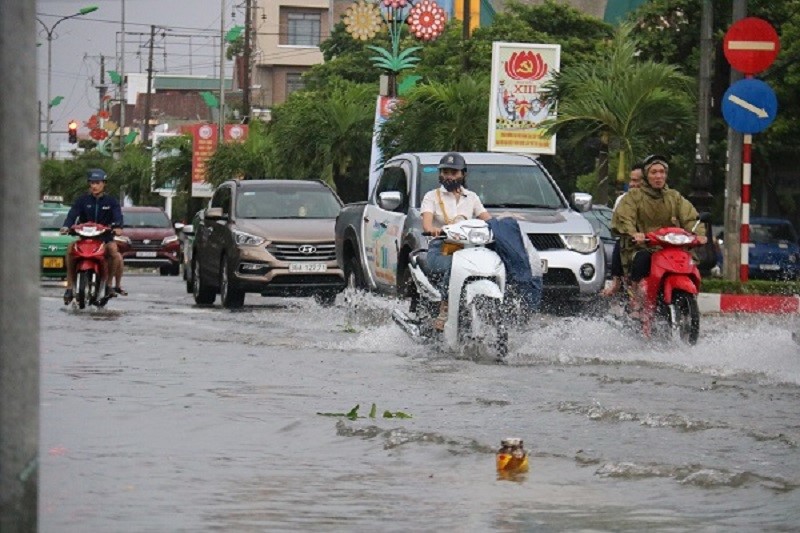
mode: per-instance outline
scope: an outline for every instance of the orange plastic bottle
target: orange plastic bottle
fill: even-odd
[[[496,455],[496,464],[498,473],[523,473],[528,472],[529,467],[528,456],[524,448],[522,439],[518,438],[506,438],[501,440],[501,446]]]

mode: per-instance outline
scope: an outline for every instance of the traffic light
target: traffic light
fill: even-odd
[[[78,124],[76,120],[71,120],[68,125],[68,142],[75,145],[78,141],[77,134]]]

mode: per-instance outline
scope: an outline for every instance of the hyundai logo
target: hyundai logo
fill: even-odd
[[[58,251],[58,246],[56,245],[48,245],[48,251],[49,251],[53,252]]]
[[[145,239],[141,242],[146,245],[146,244],[150,244],[151,240],[149,239]]]
[[[316,252],[316,248],[315,246],[306,244],[307,245],[303,245],[299,246],[298,251],[303,254],[308,255],[312,254]]]

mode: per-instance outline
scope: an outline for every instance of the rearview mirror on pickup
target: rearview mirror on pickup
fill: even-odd
[[[207,209],[204,215],[206,219],[213,220],[227,219],[227,217],[224,213],[222,208],[218,207],[212,207]]]
[[[394,211],[403,203],[401,191],[386,191],[378,194],[378,205],[383,209],[389,211]]]
[[[590,210],[592,206],[592,194],[576,192],[571,195],[571,203],[574,209],[579,212],[586,212]]]

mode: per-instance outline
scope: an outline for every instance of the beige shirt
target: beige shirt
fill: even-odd
[[[447,192],[443,186],[425,193],[420,208],[421,213],[432,213],[434,226],[440,228],[444,225],[456,222],[456,217],[460,220],[476,218],[486,210],[477,194],[463,187],[459,193]],[[439,190],[444,208],[443,212],[437,194]]]

